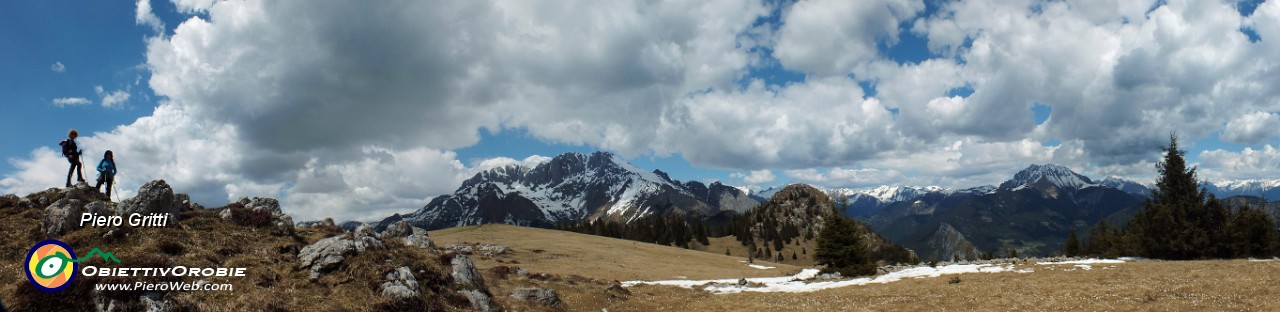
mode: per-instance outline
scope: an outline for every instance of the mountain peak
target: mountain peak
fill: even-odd
[[[1001,189],[1017,189],[1025,187],[1038,188],[1053,187],[1059,189],[1071,189],[1078,190],[1089,186],[1096,185],[1091,179],[1072,170],[1064,166],[1053,164],[1034,164],[1015,174],[1012,179],[1003,183],[998,187]]]

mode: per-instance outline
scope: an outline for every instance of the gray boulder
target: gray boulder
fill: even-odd
[[[407,221],[402,220],[392,224],[385,229],[379,234],[382,238],[393,237],[406,237],[414,233],[414,227]]]
[[[310,278],[314,279],[340,266],[345,257],[368,250],[386,248],[380,239],[365,235],[358,235],[354,237],[350,234],[336,236],[322,239],[301,249],[298,256],[302,267],[310,270]]]
[[[402,239],[404,244],[408,246],[416,247],[426,249],[432,251],[436,250],[436,245],[434,243],[427,235],[424,230],[421,234],[416,233]]]
[[[45,215],[43,221],[43,232],[47,238],[51,238],[59,236],[69,231],[79,228],[79,221],[85,209],[85,205],[83,201],[76,199],[66,199],[65,198],[57,201],[45,208]]]
[[[118,215],[116,210],[117,205],[114,203],[100,201],[89,202],[85,207],[85,212],[90,213],[101,215]]]
[[[386,274],[385,280],[381,285],[381,294],[386,297],[399,300],[411,298],[415,297],[419,295],[419,286],[410,268],[403,266]]]
[[[459,290],[457,293],[464,295],[471,304],[473,309],[477,311],[486,312],[493,311],[491,304],[491,298],[483,292],[478,290]]]
[[[482,277],[475,267],[474,264],[467,255],[459,254],[453,257],[451,261],[451,276],[454,280],[454,284],[460,285],[464,288],[477,289],[484,289],[484,282]]]
[[[126,216],[133,213],[138,213],[144,215],[149,215],[153,213],[167,214],[169,216],[167,225],[176,226],[179,220],[179,207],[174,205],[174,194],[170,186],[163,180],[155,180],[145,184],[139,189],[138,193],[135,197],[125,200],[121,205],[120,210],[120,214]]]
[[[510,296],[517,299],[534,302],[540,304],[551,307],[558,306],[561,302],[555,290],[535,287],[521,287],[513,291]]]
[[[429,238],[426,230],[413,226],[407,221],[401,220],[390,225],[377,235],[383,239],[396,238],[401,238],[405,245],[431,250],[435,250],[436,247],[433,241]],[[364,227],[363,230],[369,230],[369,227]]]

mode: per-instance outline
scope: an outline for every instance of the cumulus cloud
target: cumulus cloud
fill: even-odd
[[[1274,179],[1280,175],[1280,150],[1268,144],[1259,149],[1255,149],[1247,147],[1239,152],[1226,151],[1221,149],[1203,151],[1199,153],[1199,171],[1202,179],[1217,181],[1247,179]]]
[[[784,16],[784,24],[780,27],[777,44],[774,48],[774,54],[784,67],[795,70],[823,75],[838,75],[847,73],[856,66],[879,58],[877,43],[883,42],[890,46],[897,43],[900,31],[899,24],[912,18],[926,7],[920,0],[860,1],[820,0],[799,2],[791,6]]]
[[[139,0],[136,2],[135,15],[135,24],[151,27],[154,32],[158,34],[163,34],[165,25],[153,12],[151,7],[150,0]]]
[[[127,102],[131,95],[127,90],[118,90],[107,92],[105,90],[102,86],[95,86],[95,91],[101,98],[101,106],[105,108],[117,108],[122,106],[126,102]]]
[[[63,65],[60,61],[56,61],[55,63],[50,66],[50,70],[56,73],[61,73],[65,72],[66,68],[64,64]]]
[[[56,98],[52,100],[52,104],[58,107],[76,106],[87,105],[92,104],[92,102],[85,98],[73,97],[67,98]]]
[[[1259,111],[1241,116],[1228,122],[1227,123],[1221,133],[1221,138],[1227,141],[1248,144],[1258,144],[1270,138],[1280,136],[1280,115]]]
[[[771,170],[754,170],[747,173],[732,173],[730,178],[738,179],[749,185],[761,185],[767,183],[773,182],[776,178]]]
[[[319,5],[309,1],[175,1],[178,12],[192,14],[167,37],[148,0],[139,0],[134,20],[162,35],[145,38],[149,88],[163,100],[151,116],[85,139],[85,146],[118,148],[126,187],[159,176],[213,204],[240,196],[283,196],[288,211],[304,217],[358,216],[362,210],[407,210],[451,189],[477,168],[541,161],[500,158],[463,166],[450,150],[478,143],[478,131],[522,130],[546,142],[591,146],[628,154],[680,155],[695,165],[747,172],[733,178],[765,182],[777,170],[794,179],[842,185],[903,184],[957,186],[997,183],[1030,163],[1055,162],[1088,172],[1138,176],[1171,130],[1194,141],[1220,131],[1224,140],[1262,142],[1275,114],[1255,118],[1258,112],[1280,112],[1280,91],[1269,84],[1280,79],[1275,55],[1280,36],[1280,2],[1265,2],[1250,16],[1241,16],[1229,2],[1169,0],[1153,7],[1151,1],[960,1],[941,3],[937,13],[923,17],[924,1],[809,1],[781,7],[779,25],[760,25],[772,8],[745,1],[657,2],[581,2],[553,7],[527,2],[344,2]],[[906,65],[889,60],[876,47],[893,45],[907,31],[928,39],[928,49],[942,57]],[[758,66],[773,62],[806,78],[774,87],[749,75]],[[51,160],[35,153],[10,163],[30,170]],[[128,100],[128,89],[120,96],[100,90],[104,105]],[[7,179],[9,189],[32,177],[23,170]],[[88,104],[87,98],[55,99],[56,106]],[[1039,123],[1031,107],[1049,107],[1049,119]],[[1263,40],[1251,43],[1238,29],[1254,29]],[[1223,165],[1233,152],[1204,155]],[[860,84],[872,85],[875,95],[864,94]]]

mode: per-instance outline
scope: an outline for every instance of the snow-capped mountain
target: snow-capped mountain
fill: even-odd
[[[874,188],[863,190],[862,193],[876,198],[882,202],[889,203],[904,201],[913,200],[931,192],[945,192],[949,190],[936,186],[927,186],[923,187],[915,186],[880,186]]]
[[[487,223],[504,223],[528,226],[551,227],[557,223],[604,219],[627,222],[646,217],[676,213],[695,216],[710,216],[726,210],[743,211],[759,204],[736,188],[716,183],[709,185],[694,181],[683,183],[671,179],[661,171],[645,172],[611,153],[597,152],[590,155],[575,153],[562,154],[548,161],[528,165],[512,164],[483,171],[465,181],[453,194],[438,196],[421,209],[402,218],[426,230]]]
[[[1088,177],[1081,175],[1066,167],[1053,164],[1034,164],[1015,174],[1013,179],[1003,182],[998,189],[1009,190],[1016,190],[1024,188],[1032,188],[1044,191],[1077,190],[1097,185]]]
[[[1280,180],[1266,180],[1253,179],[1249,180],[1225,181],[1206,183],[1202,185],[1211,193],[1215,194],[1218,198],[1224,198],[1232,196],[1252,196],[1261,197],[1270,200],[1275,200],[1280,199]]]
[[[1147,186],[1140,183],[1125,179],[1116,177],[1107,177],[1097,182],[1098,184],[1117,189],[1138,197],[1147,197],[1151,195],[1151,189]]]

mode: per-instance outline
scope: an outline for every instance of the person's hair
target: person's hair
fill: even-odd
[[[113,154],[111,150],[107,150],[104,154],[104,159],[113,159]]]
[[[71,138],[78,137],[78,131],[74,129],[70,129],[68,133],[68,137],[73,137]]]

